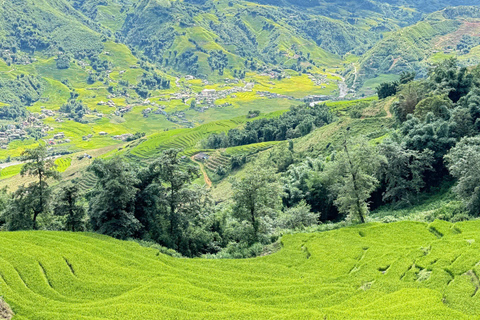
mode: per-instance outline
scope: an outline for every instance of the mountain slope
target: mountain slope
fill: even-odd
[[[471,33],[478,38],[478,34],[471,28],[480,22],[480,7],[458,7],[456,8],[447,8],[441,11],[430,14],[421,21],[411,26],[389,33],[370,50],[361,57],[359,64],[360,81],[375,77],[381,74],[398,74],[403,71],[415,71],[421,76],[425,76],[428,66],[432,63],[429,59],[437,53],[442,52],[455,53],[456,46],[462,39],[463,34]],[[353,75],[352,74],[349,81],[352,81]],[[449,38],[452,41],[444,41]]]
[[[52,55],[60,51],[67,52],[79,56],[100,52],[102,48],[102,27],[87,18],[75,9],[67,2],[63,0],[15,0],[2,2],[0,9],[0,43],[2,51],[8,50],[11,56],[19,55],[21,51],[29,54],[33,54],[38,51],[48,51]],[[17,63],[21,57],[12,60]]]

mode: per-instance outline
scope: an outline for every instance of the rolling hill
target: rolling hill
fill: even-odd
[[[372,224],[321,233],[286,235],[282,238],[282,250],[268,256],[248,260],[178,259],[160,253],[154,248],[144,248],[133,242],[123,242],[95,234],[46,232],[30,232],[0,233],[0,292],[16,314],[15,319],[158,319],[159,315],[166,319],[200,318],[215,319],[235,318],[240,319],[292,319],[322,318],[331,319],[384,319],[386,314],[397,319],[476,319],[480,305],[476,295],[479,288],[478,270],[480,233],[478,220],[453,224],[437,221],[430,224],[411,222],[384,224]]]

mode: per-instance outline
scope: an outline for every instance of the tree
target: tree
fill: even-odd
[[[20,186],[16,191],[12,193],[2,217],[5,222],[5,226],[6,230],[12,231],[25,230],[31,230],[34,226],[32,217],[34,213],[34,198],[34,194],[30,192],[33,188],[22,186]]]
[[[379,146],[379,151],[381,155],[385,156],[387,162],[382,163],[381,172],[385,185],[386,189],[383,195],[383,201],[389,201],[401,204],[411,204],[415,196],[425,185],[424,176],[427,171],[432,170],[433,156],[433,152],[427,149],[422,151],[412,150],[406,148],[397,141],[395,135],[393,138],[385,141]]]
[[[444,155],[454,146],[457,140],[455,130],[455,125],[442,118],[437,118],[431,113],[426,116],[424,122],[410,115],[409,115],[408,119],[402,126],[399,131],[402,136],[402,142],[407,149],[421,151],[428,149],[433,151],[434,161],[432,165],[435,170],[433,178],[438,180],[445,173],[443,159]]]
[[[447,119],[450,117],[450,111],[453,106],[452,101],[445,95],[437,95],[425,98],[418,103],[415,108],[414,114],[418,119],[424,120],[427,114],[431,112],[437,117]]]
[[[7,208],[9,204],[10,199],[10,195],[8,193],[8,187],[3,187],[5,188],[0,189],[0,231],[4,229],[6,227],[8,211]]]
[[[398,94],[398,101],[392,106],[392,110],[395,117],[397,121],[401,123],[406,121],[408,115],[414,113],[417,105],[420,101],[424,99],[427,91],[426,89],[427,83],[423,82],[411,82],[400,86]]]
[[[259,241],[259,236],[260,232],[265,232],[266,226],[264,222],[266,219],[274,217],[281,203],[281,188],[275,176],[274,172],[263,168],[263,166],[250,168],[243,178],[237,178],[232,181],[234,207],[233,212],[233,216],[240,221],[246,221],[251,229],[252,241],[254,243]]]
[[[83,101],[76,100],[75,94],[67,103],[63,104],[60,108],[60,112],[65,113],[69,116],[68,117],[72,119],[77,122],[82,122],[82,119],[84,115],[88,112],[88,109],[86,105],[81,102]]]
[[[332,182],[330,177],[325,171],[325,161],[319,158],[314,159],[308,158],[300,164],[290,166],[284,177],[282,182],[284,187],[283,204],[287,207],[293,207],[297,205],[303,200],[309,205],[320,221],[335,220],[338,218],[338,212],[333,202],[334,200],[330,188]]]
[[[29,193],[28,197],[33,201],[30,205],[32,208],[33,213],[32,222],[33,229],[37,229],[37,217],[47,211],[50,200],[51,192],[47,180],[51,178],[56,179],[60,178],[56,166],[55,161],[47,156],[47,151],[45,146],[39,144],[38,148],[25,150],[22,154],[22,159],[25,163],[21,170],[21,176],[29,176],[34,177],[39,180],[31,183],[28,187]],[[36,195],[33,198],[32,195]]]
[[[346,136],[343,146],[343,150],[335,155],[335,160],[329,163],[326,169],[334,182],[331,189],[336,196],[335,204],[341,213],[347,214],[351,219],[358,219],[361,223],[365,223],[369,208],[368,200],[380,182],[375,175],[378,172],[380,165],[386,161],[384,157],[378,154],[377,150],[366,141],[361,139],[349,140]]]
[[[451,175],[457,179],[457,183],[454,190],[464,202],[468,210],[471,214],[478,215],[480,214],[480,136],[463,138],[454,148],[453,147],[445,157]]]
[[[416,76],[416,73],[414,72],[410,72],[404,71],[400,74],[400,78],[399,83],[402,84],[406,84],[414,80]]]
[[[308,227],[317,223],[318,222],[317,218],[319,217],[315,213],[311,212],[311,208],[303,199],[300,203],[293,207],[287,209],[279,215],[277,223],[279,227],[286,229],[299,229],[303,228]]]
[[[384,99],[388,97],[393,96],[397,93],[399,83],[395,81],[396,82],[388,82],[380,84],[376,89],[377,93],[379,99]]]
[[[429,78],[436,87],[437,92],[440,94],[447,94],[451,101],[455,103],[459,101],[464,96],[468,94],[473,84],[473,75],[464,67],[460,68],[458,65],[458,60],[455,58],[451,58],[443,61],[429,71]]]
[[[204,189],[192,188],[191,183],[200,176],[197,166],[190,165],[184,166],[178,156],[179,150],[171,149],[163,152],[159,158],[149,166],[148,172],[144,172],[151,182],[140,187],[141,192],[139,194],[142,198],[137,197],[137,201],[150,201],[152,215],[149,219],[156,225],[154,238],[162,244],[178,251],[187,256],[194,256],[207,250],[211,240],[206,228],[210,220],[211,200],[209,195]],[[142,210],[137,205],[137,210]],[[138,214],[139,220],[142,215]]]
[[[132,236],[141,228],[141,224],[136,218],[134,214],[135,204],[135,198],[137,191],[135,185],[138,181],[133,167],[117,157],[107,161],[96,158],[88,170],[94,173],[97,178],[97,183],[93,190],[88,194],[89,202],[88,212],[90,217],[90,223],[93,230],[120,239],[125,239]]]
[[[70,57],[66,54],[61,54],[55,59],[56,61],[56,65],[57,69],[66,69],[70,68]]]
[[[73,232],[78,231],[83,231],[84,228],[85,208],[77,203],[80,198],[80,191],[78,186],[75,181],[65,186],[64,186],[57,197],[57,201],[54,207],[54,214],[58,216],[66,216],[66,220],[65,225],[66,229]]]

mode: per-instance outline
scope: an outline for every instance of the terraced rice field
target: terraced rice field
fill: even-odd
[[[211,134],[229,130],[239,125],[242,121],[234,119],[233,120],[223,121],[218,121],[205,124],[192,129],[179,129],[163,132],[149,136],[148,139],[130,150],[130,155],[141,160],[154,157],[163,151],[172,148],[181,149],[187,152],[189,149],[193,149],[204,138]]]
[[[408,222],[389,224],[372,224],[321,233],[288,235],[282,238],[283,249],[269,256],[245,260],[178,259],[160,254],[156,250],[142,247],[133,242],[123,242],[95,234],[56,232],[0,232],[0,293],[16,314],[15,319],[184,319],[267,319],[478,319],[480,314],[479,284],[480,238],[480,220],[453,224],[438,221],[431,224]]]
[[[267,142],[263,142],[259,143],[240,146],[226,148],[225,153],[229,155],[235,155],[249,153],[249,154],[258,152],[263,151],[283,142],[284,141],[271,141]]]
[[[228,168],[231,166],[230,159],[219,152],[218,151],[212,154],[211,154],[207,161],[205,163],[205,167],[209,170],[213,172],[214,172],[220,167]]]
[[[57,165],[57,171],[61,172],[65,172],[71,165],[72,161],[72,158],[68,157],[66,158],[59,158],[55,160],[55,164]]]

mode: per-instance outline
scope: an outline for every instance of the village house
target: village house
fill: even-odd
[[[208,155],[205,153],[201,152],[197,154],[194,157],[194,159],[197,161],[204,161],[209,159],[209,155]]]
[[[63,139],[65,136],[63,132],[61,132],[56,134],[55,133],[54,138],[56,140]]]
[[[127,134],[117,135],[113,137],[115,140],[119,140],[126,141],[131,138],[133,138],[134,135],[129,133],[125,133]]]

